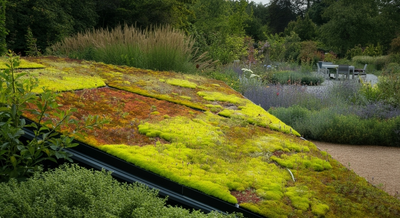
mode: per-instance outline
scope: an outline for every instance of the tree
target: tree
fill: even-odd
[[[326,18],[322,17],[322,13],[323,14],[325,9],[328,8],[329,4],[324,1],[320,0],[318,1],[314,1],[314,2],[309,9],[308,11],[307,9],[307,13],[312,21],[318,26],[320,26],[327,22],[329,20]]]
[[[288,23],[296,19],[297,15],[294,7],[290,0],[273,0],[269,6],[268,7],[268,14],[269,26],[271,30],[272,33],[279,33],[283,32]]]
[[[95,11],[96,7],[92,0],[57,0],[53,1],[43,0],[16,0],[7,2],[6,27],[9,31],[9,34],[6,39],[8,48],[17,52],[25,52],[27,45],[27,41],[23,38],[27,35],[28,27],[30,27],[34,38],[37,38],[37,45],[38,49],[44,51],[46,47],[53,43],[61,40],[65,37],[75,33],[95,26],[98,18]]]
[[[298,17],[296,21],[291,21],[285,29],[284,35],[291,35],[289,34],[293,31],[298,34],[302,41],[313,40],[317,35],[317,28],[315,24],[312,21],[307,14],[304,18]]]
[[[378,41],[378,37],[379,25],[377,17],[379,12],[377,2],[374,0],[341,0],[337,1],[333,1],[325,11],[322,17],[330,19],[328,22],[321,26],[320,33],[322,41],[333,49],[338,53],[344,55],[348,49],[353,48],[355,45],[360,44],[364,46],[368,44],[376,44]]]
[[[124,0],[116,1],[118,0],[111,1],[97,0],[97,10],[100,15],[100,21],[98,25],[100,27],[106,28],[108,27],[113,28],[121,24],[136,25],[145,28],[153,25],[168,24],[179,29],[187,30],[189,23],[189,16],[193,14],[191,7],[194,3],[194,0]]]
[[[250,2],[252,3],[249,3],[246,9],[246,13],[249,14],[250,18],[245,23],[245,27],[244,27],[246,34],[246,35],[250,36],[256,41],[263,41],[267,39],[267,34],[269,34],[269,30],[267,18],[267,7],[264,5],[260,3],[256,4],[254,2]]]
[[[400,0],[383,0],[379,1],[379,10],[380,12],[378,16],[378,22],[382,25],[379,25],[380,28],[378,32],[380,43],[383,46],[387,49],[389,49],[392,39],[396,38],[400,33]]]
[[[6,39],[7,33],[8,33],[5,25],[6,17],[6,0],[0,0],[0,55],[4,55],[7,50],[6,45]]]

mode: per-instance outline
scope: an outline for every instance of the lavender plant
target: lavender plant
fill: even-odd
[[[246,97],[264,108],[287,124],[291,126],[306,138],[339,143],[356,144],[371,144],[391,146],[399,146],[400,130],[400,109],[392,104],[378,98],[371,98],[365,90],[365,86],[355,81],[338,81],[331,85],[311,87],[309,86],[271,84],[267,86],[255,86],[247,89],[244,93]]]

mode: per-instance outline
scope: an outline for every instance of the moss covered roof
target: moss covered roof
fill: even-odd
[[[30,70],[31,74],[39,79],[40,85],[57,92],[62,91],[57,101],[63,108],[76,107],[73,117],[79,119],[90,114],[109,118],[112,122],[101,129],[87,131],[85,137],[77,139],[82,141],[143,168],[182,184],[263,215],[267,217],[340,217],[344,214],[349,217],[389,217],[400,216],[400,201],[371,185],[365,180],[346,168],[328,154],[319,150],[313,143],[300,139],[298,132],[233,90],[223,82],[193,75],[146,70],[123,66],[117,66],[85,61],[51,57],[26,58],[31,63],[41,64],[45,68]],[[73,126],[63,128],[64,133],[71,135]],[[35,120],[34,114],[25,114],[29,118]]]

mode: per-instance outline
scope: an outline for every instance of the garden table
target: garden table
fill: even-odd
[[[329,69],[336,69],[340,66],[339,65],[333,64],[324,64],[323,62],[322,67],[323,68],[324,68],[328,70],[328,74],[330,74],[329,71]],[[350,73],[352,76],[353,79],[354,77],[354,73],[355,67],[353,66],[349,66],[350,72]],[[350,78],[350,75],[349,76]]]

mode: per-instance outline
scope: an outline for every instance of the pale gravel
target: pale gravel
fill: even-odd
[[[365,145],[354,145],[336,144],[316,141],[312,141],[318,148],[328,153],[343,165],[352,170],[357,174],[365,179],[375,186],[400,199],[400,147],[369,146]]]

